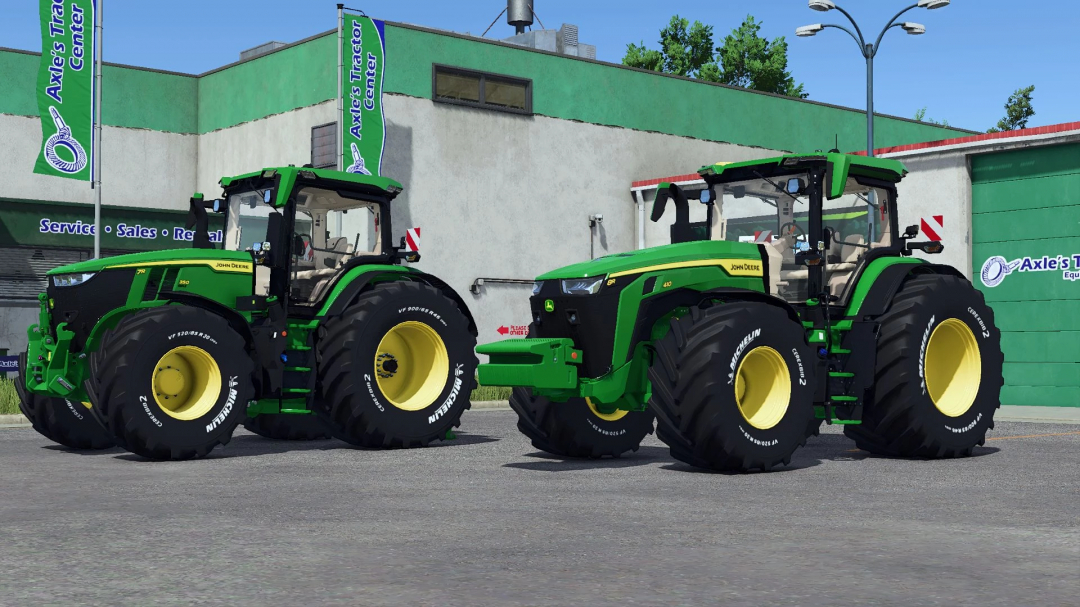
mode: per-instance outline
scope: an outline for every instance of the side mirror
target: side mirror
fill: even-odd
[[[292,247],[293,251],[293,255],[299,256],[303,254],[306,248],[303,238],[298,235],[294,234],[293,239]]]
[[[788,194],[794,195],[802,193],[805,191],[806,183],[800,178],[792,178],[788,180],[786,190]]]

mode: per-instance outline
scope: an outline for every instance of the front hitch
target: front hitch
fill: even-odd
[[[528,339],[512,339],[481,345],[476,348],[477,353],[489,356],[489,362],[478,366],[478,381],[480,385],[498,386],[525,387],[543,390],[576,390],[578,386],[578,368],[583,360],[583,352],[574,348],[570,338],[532,338]]]

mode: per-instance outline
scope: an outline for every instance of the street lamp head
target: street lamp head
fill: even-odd
[[[796,29],[796,36],[801,37],[811,37],[824,29],[824,24],[813,24],[800,27]]]
[[[919,35],[924,34],[926,30],[924,25],[918,23],[910,22],[904,22],[899,25],[909,34],[912,35]]]
[[[942,8],[949,5],[951,0],[919,0],[918,7],[925,8],[930,10]]]
[[[809,0],[809,8],[817,11],[826,12],[837,7],[832,1],[828,0]]]

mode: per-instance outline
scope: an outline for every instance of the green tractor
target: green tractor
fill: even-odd
[[[475,385],[477,327],[464,301],[445,282],[401,263],[419,261],[419,252],[391,244],[391,201],[402,191],[401,184],[387,178],[292,166],[221,179],[224,197],[214,201],[192,196],[186,236],[194,247],[92,260],[50,270],[46,293],[40,295],[40,321],[28,330],[29,346],[21,361],[18,385],[22,409],[37,430],[54,441],[76,449],[99,449],[116,445],[151,459],[177,460],[200,457],[229,441],[238,423],[261,436],[282,439],[308,439],[332,436],[357,446],[379,448],[415,447],[452,436]],[[221,215],[222,229],[209,232],[210,214]]]
[[[676,207],[670,245],[612,255],[545,273],[534,282],[529,336],[479,346],[490,362],[479,365],[479,384],[514,387],[510,403],[519,416],[518,427],[538,449],[568,457],[616,456],[636,449],[654,426],[674,458],[699,468],[736,471],[765,470],[789,463],[794,451],[825,424],[841,424],[859,448],[882,455],[933,458],[965,456],[984,442],[999,403],[1003,358],[993,314],[981,295],[958,270],[910,256],[914,250],[940,253],[941,242],[915,242],[917,225],[898,232],[896,185],[908,171],[897,161],[826,152],[702,167],[702,187],[660,184],[650,219],[658,222],[670,202]],[[703,204],[705,221],[690,222],[691,202]]]

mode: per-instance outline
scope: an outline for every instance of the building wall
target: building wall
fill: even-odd
[[[107,126],[102,131],[102,195],[104,204],[143,208],[186,210],[195,183],[197,146],[197,135],[162,132],[154,130]],[[42,141],[40,120],[36,117],[0,115],[0,196],[7,198],[94,204],[95,194],[88,182],[35,174],[33,170]]]
[[[914,255],[934,262],[954,266],[971,279],[971,180],[967,155],[963,153],[946,152],[928,154],[912,157],[899,158],[910,172],[898,185],[898,198],[899,230],[901,234],[908,225],[920,225],[921,220],[933,221],[933,216],[942,215],[944,230],[938,233],[945,247],[941,254],[931,255],[918,252]],[[929,240],[927,235],[921,232],[918,241]]]

